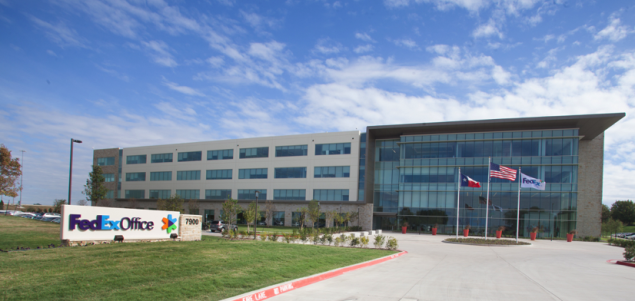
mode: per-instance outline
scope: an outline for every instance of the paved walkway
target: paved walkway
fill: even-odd
[[[607,259],[621,259],[623,249],[602,243],[551,241],[536,241],[533,246],[521,247],[488,247],[448,244],[440,242],[449,236],[441,236],[383,233],[397,237],[400,249],[408,251],[408,255],[380,264],[355,271],[268,299],[277,301],[290,300],[383,300],[533,300],[634,300],[635,268],[606,263]]]

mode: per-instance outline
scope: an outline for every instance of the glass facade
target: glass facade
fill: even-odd
[[[172,179],[172,172],[170,171],[166,171],[162,172],[151,172],[150,175],[150,181],[171,181]]]
[[[161,154],[152,154],[151,157],[151,163],[160,163],[173,162],[173,154],[171,153],[165,153]]]
[[[132,156],[127,156],[126,159],[126,164],[145,164],[147,159],[147,155],[134,155]]]
[[[299,156],[307,156],[308,145],[297,145],[293,146],[276,146],[276,152],[275,156],[278,157]]]
[[[179,152],[178,155],[178,162],[197,161],[201,161],[202,157],[202,151],[196,151],[192,152]]]
[[[115,165],[115,157],[105,157],[103,158],[97,158],[97,165],[100,166],[108,166]]]
[[[108,174],[103,174],[104,178],[104,181],[107,182],[114,182],[115,178],[114,174],[110,173],[106,173]]]
[[[260,168],[258,169],[239,169],[239,179],[266,179],[267,177],[268,169],[266,168]]]
[[[204,219],[203,223],[207,223],[213,221],[215,217],[214,212],[215,214],[214,210],[205,209],[203,217]]]
[[[314,169],[314,178],[350,178],[350,166],[315,166]]]
[[[285,212],[283,211],[275,211],[273,212],[272,221],[274,226],[284,226],[285,218]]]
[[[274,173],[274,178],[306,178],[306,167],[290,167],[286,168],[275,168]]]
[[[361,133],[360,138],[360,143],[359,162],[358,185],[358,201],[364,201],[364,192],[365,178],[366,144],[366,133]]]
[[[223,190],[225,189],[222,189],[218,190],[205,190],[205,199],[220,200],[225,200],[231,198],[231,190],[229,189]]]
[[[494,162],[516,170],[521,169],[524,174],[544,180],[547,184],[545,191],[522,189],[520,195],[520,209],[517,204],[519,176],[514,182],[496,178],[490,178],[490,202],[488,228],[488,237],[500,226],[506,227],[502,235],[516,236],[516,213],[520,210],[519,236],[527,237],[533,228],[539,228],[539,236],[563,237],[576,227],[578,156],[578,129],[560,130],[473,133],[462,134],[403,136],[399,139],[377,140],[375,147],[375,167],[374,210],[380,212],[396,212],[398,220],[375,217],[375,228],[391,228],[400,220],[408,221],[411,229],[428,229],[436,223],[440,233],[455,233],[456,223],[457,188],[459,167],[462,173],[481,183],[481,188],[461,187],[459,229],[469,225],[473,234],[484,235],[488,176],[488,156]]]
[[[190,171],[177,171],[177,180],[200,180],[200,176],[201,172],[200,170],[192,170]]]
[[[152,199],[165,199],[170,198],[171,194],[171,190],[149,190],[149,198]]]
[[[273,200],[306,200],[306,190],[304,189],[274,189],[274,196]]]
[[[213,150],[207,151],[207,160],[222,160],[233,159],[233,149],[227,149],[225,150]]]
[[[145,181],[146,179],[146,173],[144,172],[137,172],[135,173],[126,173],[126,181]]]
[[[184,199],[199,199],[200,197],[200,190],[176,190],[176,195]]]
[[[240,159],[249,158],[264,158],[268,157],[268,152],[269,148],[267,147],[260,147],[258,148],[241,148],[240,151],[239,157]]]
[[[335,143],[331,144],[316,144],[315,147],[315,155],[331,155],[350,154],[351,148],[351,143]]]
[[[349,189],[313,189],[313,200],[324,201],[349,201]]]
[[[125,198],[130,198],[141,199],[145,198],[145,190],[125,190]]]
[[[232,169],[224,169],[220,170],[207,170],[206,173],[206,179],[209,180],[228,179],[232,179]]]
[[[265,189],[238,189],[238,199],[243,200],[255,200],[255,191],[259,191],[259,200],[266,200],[267,198],[267,190]]]
[[[104,198],[109,199],[113,199],[114,197],[114,191],[112,190],[108,190],[106,194],[106,197]]]

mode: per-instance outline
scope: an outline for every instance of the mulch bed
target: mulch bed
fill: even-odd
[[[503,239],[488,239],[488,240],[477,238],[449,238],[444,240],[444,242],[462,244],[473,245],[496,246],[512,246],[527,245],[531,245],[530,243],[519,241],[517,244],[515,240]]]

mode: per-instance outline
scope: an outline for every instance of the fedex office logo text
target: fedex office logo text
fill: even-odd
[[[543,182],[540,180],[531,179],[523,178],[522,181],[523,179],[523,184],[526,184],[539,185]]]
[[[110,220],[110,215],[97,215],[95,220],[81,219],[81,214],[69,214],[69,230],[75,230],[77,227],[80,230],[152,230],[154,226],[154,222],[150,221],[141,221],[141,218],[137,217],[129,218],[130,217],[125,217],[120,220]]]

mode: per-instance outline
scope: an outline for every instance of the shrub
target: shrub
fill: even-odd
[[[333,242],[333,238],[332,234],[327,234],[323,236],[326,238],[326,239],[328,243],[328,245],[332,244]]]
[[[275,232],[270,236],[270,240],[276,242],[278,241],[278,237],[281,235],[277,232]]]
[[[384,244],[385,240],[385,236],[381,235],[377,235],[376,237],[375,235],[374,244],[375,248],[382,248],[382,247]]]
[[[340,237],[342,243],[346,243],[348,241],[349,237],[344,234],[341,234]]]
[[[336,237],[334,241],[334,246],[337,247],[342,243],[342,241],[341,237]]]
[[[396,250],[398,247],[398,243],[396,238],[392,237],[389,237],[386,243],[386,247],[391,250]]]
[[[283,234],[283,238],[285,242],[289,244],[290,242],[291,244],[291,234]]]
[[[632,261],[635,256],[635,246],[629,246],[625,248],[625,253],[624,251],[623,255],[626,261]]]
[[[308,238],[307,232],[305,231],[301,231],[299,235],[301,236],[299,238],[300,240],[303,244],[307,242]]]
[[[229,234],[228,230],[224,229],[221,233],[221,236],[224,237],[228,237],[229,235]]]
[[[233,239],[237,239],[238,237],[238,231],[230,231],[230,234]]]
[[[610,238],[608,241],[609,244],[626,248],[627,247],[631,246],[635,246],[635,241],[623,239]]]
[[[313,243],[316,245],[321,241],[320,236],[320,235],[319,231],[314,231],[312,239]]]
[[[352,247],[356,247],[360,242],[359,238],[358,238],[355,237],[350,240],[350,246]]]
[[[353,234],[353,233],[349,235],[348,240],[351,241],[356,237],[355,234]]]
[[[320,243],[323,245],[325,245],[327,241],[327,235],[329,234],[323,234],[320,238]]]
[[[366,248],[368,246],[370,238],[369,240],[368,236],[364,236],[360,238],[360,242],[362,246],[362,247]]]
[[[240,231],[240,235],[242,239],[247,238],[248,235],[246,231]]]
[[[265,241],[267,240],[267,236],[269,236],[265,233],[267,232],[262,232],[260,236],[261,241]]]

